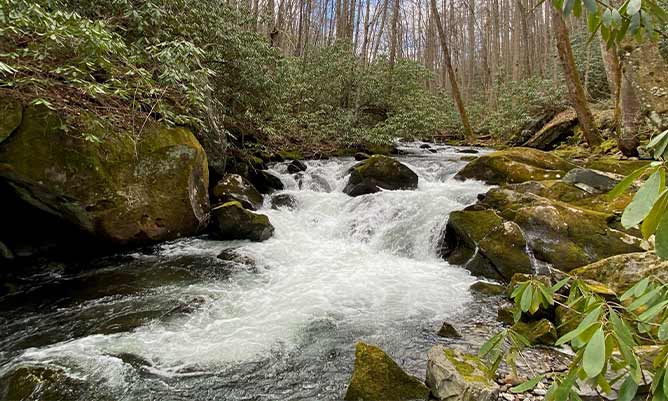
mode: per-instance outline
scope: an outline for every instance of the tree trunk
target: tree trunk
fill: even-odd
[[[577,116],[585,138],[590,147],[596,147],[603,143],[595,121],[588,104],[585,93],[575,63],[570,42],[568,30],[561,11],[552,6],[553,19],[555,31],[557,38],[557,44],[558,54],[564,71],[566,83],[573,106],[576,110]]]
[[[454,71],[452,65],[450,54],[446,37],[441,21],[436,2],[436,0],[431,0],[431,5],[439,35],[441,43],[442,50],[444,54],[444,59],[452,90],[452,94],[459,112],[464,128],[465,135],[467,139],[472,140],[474,139],[474,134],[469,122],[468,116],[465,109],[461,96]]]

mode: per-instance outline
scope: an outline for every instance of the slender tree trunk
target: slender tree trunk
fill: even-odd
[[[552,6],[553,19],[557,41],[558,54],[564,71],[566,83],[573,106],[576,110],[577,116],[585,138],[590,147],[598,147],[602,142],[601,136],[596,125],[594,118],[588,105],[584,89],[580,80],[579,74],[576,67],[572,50],[567,26],[563,18],[561,11]]]
[[[444,59],[450,82],[452,89],[452,94],[459,112],[464,128],[465,136],[470,140],[474,140],[474,134],[469,121],[461,96],[454,71],[452,65],[447,40],[441,21],[436,2],[436,0],[431,0],[432,11],[433,11],[435,21],[441,42],[442,51],[444,52]]]

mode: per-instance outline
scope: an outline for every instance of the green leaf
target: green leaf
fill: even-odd
[[[632,401],[636,394],[637,393],[638,385],[629,374],[622,384],[619,390],[618,395],[617,401]]]
[[[528,312],[531,306],[532,302],[532,298],[533,290],[532,286],[527,286],[523,292],[520,304],[521,310],[524,312]]]
[[[510,388],[510,392],[513,393],[522,393],[533,389],[538,383],[544,379],[545,375],[541,373],[541,375],[535,377],[519,385]]]
[[[558,291],[570,281],[570,277],[567,277],[561,280],[551,287],[551,291],[552,293],[556,293]]]
[[[660,341],[664,341],[668,340],[668,319],[666,319],[661,325],[657,333]]]
[[[666,208],[668,204],[668,190],[663,190],[654,204],[652,208],[647,216],[643,221],[641,227],[641,231],[643,238],[647,239],[656,232],[658,226]]]
[[[503,339],[505,332],[506,331],[503,331],[498,333],[487,341],[487,342],[483,344],[481,348],[480,347],[479,355],[484,357],[486,355]]]
[[[620,195],[638,179],[646,170],[650,168],[649,162],[647,165],[640,168],[634,171],[615,186],[607,195],[609,199],[613,199]]]
[[[647,288],[650,282],[650,278],[647,277],[642,280],[638,282],[632,287],[623,294],[620,298],[621,302],[632,297],[637,297],[643,294]]]
[[[655,232],[655,246],[656,254],[662,259],[668,259],[668,213],[666,213],[664,208],[664,212],[660,220]]]
[[[637,14],[640,10],[642,5],[642,1],[640,0],[629,0],[628,6],[626,11],[628,15],[633,15]]]
[[[627,228],[635,226],[643,220],[650,211],[662,188],[662,184],[664,181],[663,170],[658,170],[653,173],[637,192],[632,201],[626,208],[623,213],[621,221],[623,226]]]
[[[668,300],[661,302],[653,306],[639,316],[638,319],[643,321],[647,321],[651,319],[661,312],[668,304]]]
[[[642,306],[644,306],[651,300],[659,294],[663,287],[657,287],[640,297],[635,300],[629,305],[627,309],[631,311],[635,310]]]
[[[615,333],[620,340],[627,346],[631,348],[635,346],[635,342],[631,331],[628,326],[619,316],[614,310],[610,310],[610,320],[613,327]]]
[[[597,14],[598,12],[598,7],[595,0],[584,0],[584,3],[586,10],[592,14]]]
[[[590,339],[585,349],[583,357],[583,369],[589,378],[593,378],[600,374],[605,365],[605,336],[602,328],[599,328]]]

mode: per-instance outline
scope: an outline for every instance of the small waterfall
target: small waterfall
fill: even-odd
[[[201,299],[202,305],[191,313],[148,322],[128,332],[82,335],[58,343],[24,350],[1,368],[6,372],[29,363],[56,366],[122,400],[142,398],[198,400],[210,399],[215,395],[227,400],[340,399],[352,365],[353,343],[360,338],[378,344],[402,360],[408,369],[422,375],[424,351],[433,341],[433,325],[461,311],[471,298],[467,287],[475,280],[462,268],[450,266],[437,255],[438,240],[450,212],[475,202],[477,196],[488,188],[480,182],[462,182],[451,179],[455,172],[464,165],[456,149],[442,146],[434,154],[409,143],[403,150],[409,154],[400,159],[421,177],[416,191],[390,191],[354,198],[341,193],[354,160],[345,158],[307,162],[307,171],[289,175],[286,162],[271,167],[286,185],[284,192],[297,198],[299,208],[271,210],[269,198],[260,212],[267,214],[276,229],[274,237],[262,243],[212,241],[204,238],[180,240],[161,246],[156,254],[136,254],[131,256],[145,263],[159,264],[177,258],[198,256],[189,268],[208,272],[217,264],[216,255],[225,248],[235,248],[256,265],[227,272],[223,275],[203,274],[201,279],[157,287],[149,293],[165,302],[190,297]],[[146,364],[142,369],[127,363],[119,356],[130,353]],[[81,309],[91,307],[95,300],[72,306]],[[132,302],[143,302],[148,294],[139,293]],[[130,298],[106,299],[111,304]],[[85,392],[80,399],[92,396]],[[66,315],[72,311],[55,311]]]

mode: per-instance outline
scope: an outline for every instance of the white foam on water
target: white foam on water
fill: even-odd
[[[203,282],[178,288],[183,294],[203,296],[208,302],[193,314],[141,327],[131,332],[108,335],[94,335],[24,352],[19,360],[49,362],[71,365],[115,383],[123,383],[124,372],[120,360],[109,355],[131,353],[149,361],[155,371],[170,374],[218,365],[254,360],[277,348],[290,348],[298,342],[300,330],[318,319],[332,319],[338,323],[380,328],[395,325],[409,318],[441,319],[459,310],[469,299],[468,287],[474,281],[464,269],[450,266],[437,255],[438,240],[449,213],[475,201],[476,195],[487,189],[482,183],[457,181],[440,176],[438,160],[409,159],[405,162],[420,175],[420,185],[417,191],[390,191],[354,198],[340,192],[346,181],[346,171],[355,162],[337,160],[309,162],[299,190],[299,180],[286,173],[283,165],[273,169],[289,187],[285,192],[297,198],[299,206],[296,210],[263,208],[276,229],[274,237],[262,243],[212,241],[199,239],[189,239],[164,245],[158,257],[192,254],[215,256],[224,248],[242,246],[239,251],[257,261],[256,270],[240,271],[225,280]],[[306,184],[325,180],[332,192]],[[172,285],[168,290],[172,297],[175,290]]]

